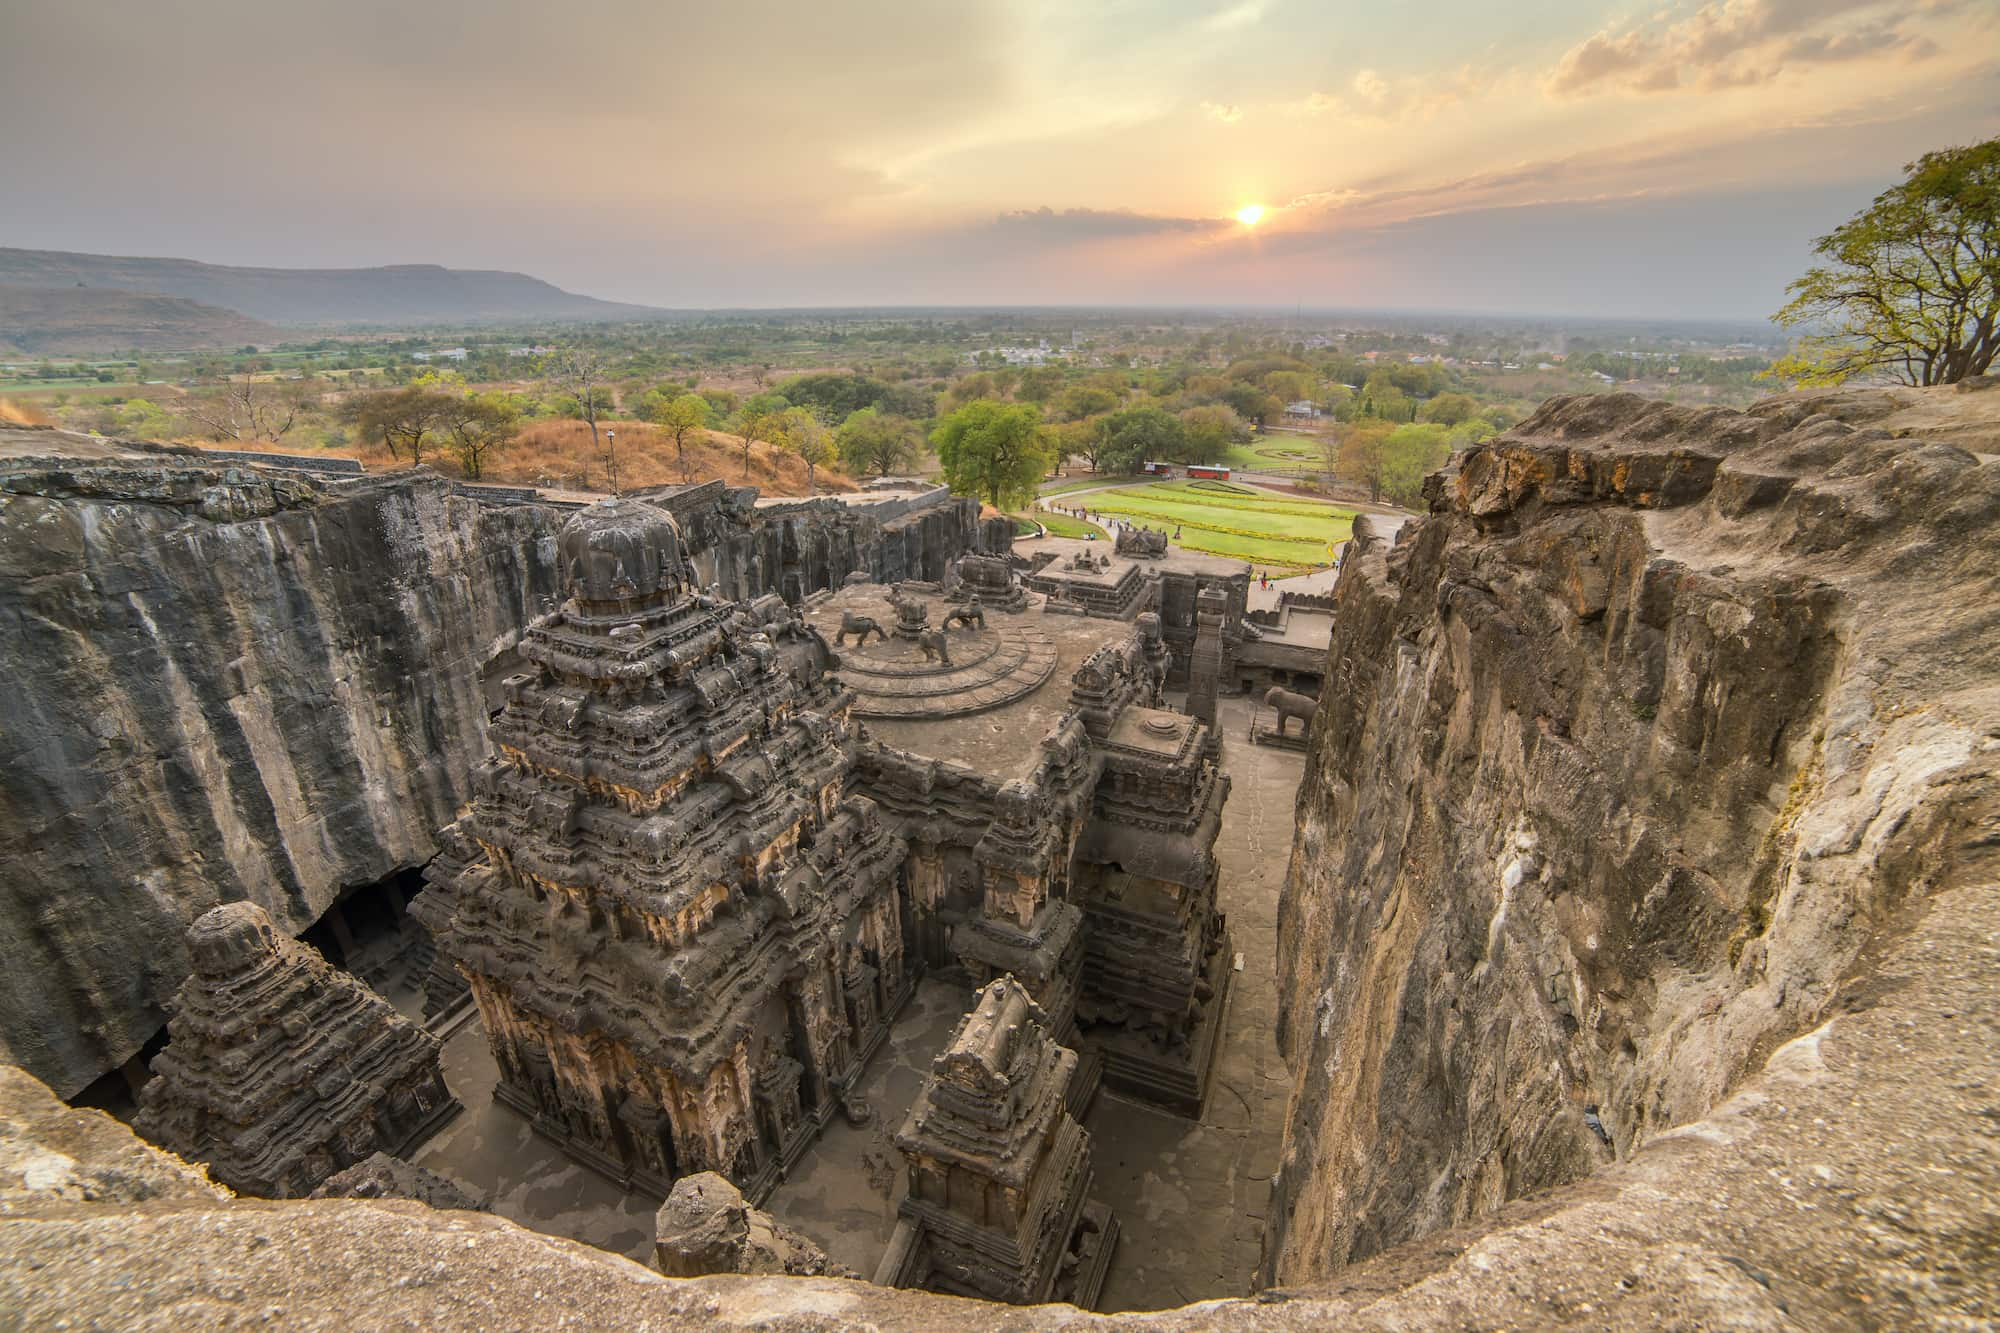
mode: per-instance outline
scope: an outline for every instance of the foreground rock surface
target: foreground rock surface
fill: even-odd
[[[2000,1269],[1992,1261],[1992,1220],[2000,1210],[2000,894],[1992,882],[1936,895],[1826,1024],[1785,1046],[1715,1114],[1652,1141],[1584,1182],[1510,1205],[1481,1223],[1401,1246],[1321,1283],[1142,1316],[1091,1316],[1068,1306],[1006,1307],[831,1279],[726,1277],[673,1281],[627,1260],[482,1215],[379,1200],[238,1201],[96,1111],[69,1111],[26,1074],[0,1067],[0,1307],[29,1327],[89,1319],[110,1327],[233,1327],[267,1320],[295,1328],[509,1328],[1001,1330],[1611,1327],[1959,1327],[2000,1310]]]
[[[1907,398],[1849,394],[1772,400],[1747,413],[1685,410],[1624,396],[1552,401],[1520,428],[1463,453],[1429,483],[1430,514],[1391,545],[1358,528],[1338,581],[1333,658],[1316,720],[1280,924],[1281,1043],[1296,1084],[1267,1243],[1267,1279],[1309,1283],[1403,1240],[1487,1216],[1507,1201],[1641,1154],[1654,1162],[1689,1151],[1663,1132],[1707,1115],[1782,1042],[1882,996],[1878,957],[1912,920],[1995,876],[2000,710],[2000,468],[1936,437],[1900,438],[1872,423],[1912,411]],[[1916,1183],[1957,1168],[1943,1140],[1992,1167],[1993,1103],[1964,1107],[1968,1125],[1941,1125],[1946,1066],[1937,1061],[1904,1095],[1930,1101],[1924,1134],[1884,1135],[1907,1157],[1873,1164],[1832,1153],[1766,1179],[1807,1206],[1907,1207],[1860,1203],[1849,1181],[1871,1169]],[[1915,1262],[1905,1285],[1876,1265],[1909,1261],[1872,1236],[1854,1253],[1831,1248],[1811,1262],[1844,1284],[1823,1296],[1851,1313],[1887,1285],[1917,1316],[1939,1271]],[[1902,1038],[1914,1060],[1989,1040],[1961,1016]],[[1952,964],[1991,957],[1990,922],[1966,920]],[[1688,1270],[1674,1281],[1738,1283],[1743,1272]],[[1911,1216],[1912,1233],[1929,1236],[1947,1270],[1951,1244]],[[1605,1227],[1637,1225],[1611,1207]]]
[[[747,1204],[741,1192],[723,1176],[705,1171],[680,1178],[656,1218],[656,1255],[661,1271],[673,1277],[693,1277],[721,1274],[852,1277],[857,1275],[831,1260],[807,1237]]]

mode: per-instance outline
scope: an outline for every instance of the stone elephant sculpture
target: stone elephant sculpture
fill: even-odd
[[[1263,702],[1265,706],[1274,710],[1278,714],[1277,735],[1284,737],[1289,719],[1296,718],[1302,722],[1302,734],[1309,729],[1312,717],[1318,706],[1317,698],[1286,690],[1281,687],[1274,687],[1266,692]]]
[[[919,634],[916,641],[926,660],[935,659],[945,666],[951,665],[946,634],[942,629],[935,630],[927,629]]]

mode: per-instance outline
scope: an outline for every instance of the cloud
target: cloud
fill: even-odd
[[[1335,115],[1352,120],[1384,124],[1413,119],[1427,119],[1452,106],[1478,96],[1491,86],[1492,75],[1488,70],[1467,63],[1454,70],[1431,70],[1419,75],[1391,79],[1369,67],[1356,72],[1345,94],[1316,91],[1282,106],[1290,114],[1312,117]]]
[[[1242,2],[1216,12],[1205,19],[1200,26],[1207,31],[1228,31],[1253,25],[1261,20],[1268,6],[1268,0],[1242,0]]]
[[[1923,21],[1947,16],[1963,8],[1962,0],[1910,4],[1907,0],[1712,0],[1676,23],[1663,16],[1624,30],[1600,29],[1564,53],[1544,78],[1544,90],[1554,98],[1573,98],[1613,88],[1657,94],[1686,88],[1710,91],[1769,83],[1788,70],[1895,55],[1911,61],[1936,55],[1938,45],[1918,27]]]
[[[1115,237],[1131,237],[1172,233],[1194,233],[1219,229],[1228,225],[1224,220],[1152,215],[1123,210],[1072,208],[1059,211],[1044,206],[1036,209],[1014,210],[1000,214],[995,223],[1002,229],[1019,233],[1030,233],[1055,241],[1076,241]]]
[[[1241,107],[1234,104],[1222,104],[1205,100],[1199,104],[1201,110],[1216,120],[1226,124],[1233,124],[1240,120],[1243,114]]]

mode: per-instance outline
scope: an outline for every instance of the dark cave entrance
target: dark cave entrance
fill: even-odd
[[[424,887],[421,867],[407,867],[375,882],[346,888],[315,924],[297,936],[336,967],[356,975],[412,1021],[423,1022],[423,981],[435,951],[426,931],[408,916],[408,905]]]

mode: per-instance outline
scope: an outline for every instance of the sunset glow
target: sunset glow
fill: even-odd
[[[425,262],[528,272],[577,292],[663,306],[1152,302],[1464,308],[1760,318],[1779,305],[1813,238],[1865,204],[1923,150],[2000,134],[2000,5],[1953,0],[1678,0],[1666,5],[1328,5],[1299,0],[1187,0],[1134,7],[1012,3],[804,5],[679,7],[597,0],[586,23],[557,6],[507,6],[504,23],[470,0],[405,7],[372,0],[331,26],[300,4],[69,5],[33,0],[33,22],[9,22],[0,49],[0,122],[26,124],[62,105],[63,134],[15,136],[0,215],[6,245],[318,268]],[[176,155],[133,127],[164,106],[192,141],[234,142],[240,154]],[[382,150],[420,123],[466,124],[447,162]],[[755,81],[720,60],[694,62],[660,86],[658,50],[760,51]],[[388,53],[424,53],[423,75],[384,97]],[[523,164],[561,160],[583,196]],[[290,148],[328,123],[346,131],[311,154]],[[1718,248],[1704,226],[1729,217],[1732,242]],[[162,60],[162,50],[202,51],[203,61]],[[211,77],[209,68],[245,70],[247,83]],[[93,93],[75,96],[85,52]]]

